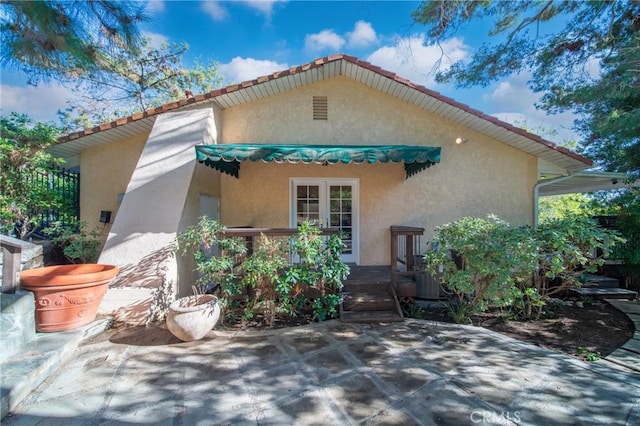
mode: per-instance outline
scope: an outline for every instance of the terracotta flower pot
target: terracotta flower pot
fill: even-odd
[[[119,272],[119,268],[113,265],[93,264],[76,264],[44,267],[23,271],[20,275],[20,287],[35,293],[36,307],[36,330],[40,332],[52,332],[68,330],[88,324],[94,320],[99,306],[111,282]]]
[[[204,337],[217,324],[220,314],[220,310],[217,297],[209,294],[185,297],[175,300],[169,307],[166,322],[168,328],[174,336],[183,341],[189,341],[198,340]]]

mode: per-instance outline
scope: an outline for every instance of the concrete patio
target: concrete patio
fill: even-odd
[[[133,328],[107,331],[80,345],[69,361],[53,374],[2,421],[8,425],[141,424],[201,425],[218,424],[451,424],[455,425],[472,424],[591,424],[624,425],[640,424],[640,374],[605,360],[588,363],[515,340],[481,328],[407,319],[404,323],[376,324],[346,324],[334,321],[294,328],[261,332],[237,332],[213,331],[201,342],[181,343],[161,327]]]

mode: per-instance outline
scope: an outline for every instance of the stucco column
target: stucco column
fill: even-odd
[[[183,229],[183,214],[196,165],[194,145],[216,143],[217,131],[212,108],[188,111],[168,113],[158,116],[133,173],[98,262],[118,265],[122,270],[108,292],[100,308],[100,313],[115,315],[115,320],[135,324],[145,323],[156,307],[169,297],[175,295],[178,269],[172,249],[176,234]]]

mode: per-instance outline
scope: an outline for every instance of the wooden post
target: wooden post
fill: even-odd
[[[390,257],[391,263],[390,261],[391,275],[391,284],[393,288],[397,288],[398,282],[397,262],[398,248],[398,235],[393,228],[391,230],[391,242],[390,253],[391,253]]]
[[[407,272],[414,271],[414,236],[410,234],[407,234],[405,242],[406,264],[406,268]]]
[[[2,247],[3,265],[2,272],[2,293],[14,293],[20,289],[19,283],[21,260],[21,247],[10,242],[4,239],[0,239],[0,244]]]

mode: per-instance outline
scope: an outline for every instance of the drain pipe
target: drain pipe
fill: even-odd
[[[574,176],[570,173],[556,178],[545,180],[539,182],[534,186],[533,197],[533,227],[537,229],[539,218],[539,189],[548,185],[566,180]]]

